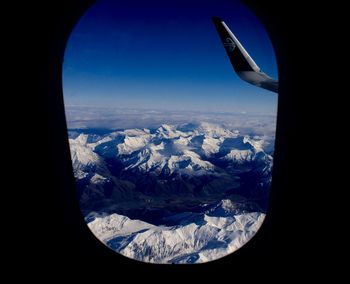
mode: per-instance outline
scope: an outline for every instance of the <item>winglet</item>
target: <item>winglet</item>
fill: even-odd
[[[218,17],[214,16],[212,20],[223,44],[227,54],[234,69],[240,78],[252,84],[269,90],[274,92],[278,92],[278,82],[267,75],[261,71],[259,67],[251,57],[242,45],[228,27],[223,20]]]

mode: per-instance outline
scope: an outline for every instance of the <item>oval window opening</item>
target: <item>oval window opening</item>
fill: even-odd
[[[256,234],[263,222],[267,210],[272,171],[278,96],[277,68],[273,48],[264,28],[254,15],[237,1],[180,1],[156,3],[149,1],[116,1],[100,0],[88,10],[75,27],[67,44],[63,68],[63,89],[71,155],[80,207],[88,227],[98,239],[115,252],[139,261],[157,263],[201,263],[215,260],[230,254],[244,245]]]

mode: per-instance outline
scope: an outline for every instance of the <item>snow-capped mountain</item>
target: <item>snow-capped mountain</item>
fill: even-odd
[[[197,125],[183,125],[177,126],[167,125],[163,125],[154,130],[146,129],[132,129],[114,132],[88,142],[88,135],[82,134],[74,138],[69,138],[74,169],[77,171],[83,166],[91,164],[102,164],[101,160],[108,158],[117,158],[122,164],[125,170],[136,169],[145,172],[151,172],[157,175],[164,173],[170,175],[174,173],[193,175],[210,174],[217,172],[217,165],[212,163],[211,158],[226,160],[237,163],[251,162],[257,158],[257,154],[261,153],[266,156],[262,147],[264,140],[255,140],[245,136],[240,136],[237,131],[229,131],[218,126],[205,123]]]
[[[200,124],[162,125],[155,129],[130,129],[115,131],[102,135],[72,131],[69,138],[74,173],[77,180],[78,192],[83,210],[87,213],[93,210],[102,211],[109,207],[109,212],[125,212],[126,207],[130,211],[130,203],[139,208],[149,206],[151,202],[155,206],[174,205],[176,208],[185,204],[201,203],[213,199],[219,200],[232,195],[241,195],[247,198],[254,198],[262,207],[267,198],[267,191],[271,178],[272,157],[264,152],[264,140],[241,135],[238,131],[227,129],[221,126],[207,123]],[[181,204],[176,200],[180,198],[186,200]]]
[[[241,247],[251,239],[260,227],[266,214],[259,212],[248,212],[239,209],[239,206],[230,200],[223,200],[201,213],[184,212],[167,218],[175,220],[179,225],[171,226],[157,226],[138,220],[132,220],[128,217],[116,214],[103,214],[91,213],[86,218],[89,227],[94,234],[104,243],[112,249],[128,257],[142,261],[156,263],[198,263],[205,262],[220,258],[229,254]]]
[[[222,126],[203,122],[198,124],[164,125],[153,129],[129,129],[100,133],[92,129],[70,131],[70,148],[80,205],[89,227],[96,236],[110,248],[126,256],[142,261],[160,263],[196,263],[210,261],[224,256],[236,250],[244,244],[256,233],[264,218],[267,206],[268,189],[271,181],[272,157],[264,151],[265,141],[258,136],[248,136]]]

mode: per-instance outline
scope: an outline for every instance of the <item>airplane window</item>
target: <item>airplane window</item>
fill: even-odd
[[[272,176],[278,93],[277,68],[274,52],[267,34],[259,20],[244,6],[237,1],[168,1],[158,2],[136,0],[128,1],[99,0],[93,5],[80,20],[71,34],[66,48],[63,67],[63,87],[69,142],[79,204],[87,225],[94,235],[110,249],[127,257],[144,262],[176,264],[203,263],[225,257],[245,245],[259,230],[267,213],[269,192]]]

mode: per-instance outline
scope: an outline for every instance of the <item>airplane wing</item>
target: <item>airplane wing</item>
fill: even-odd
[[[249,83],[276,93],[278,92],[278,81],[273,79],[263,72],[262,72],[258,66],[251,57],[225,23],[224,21],[217,17],[213,17],[212,19],[232,65],[235,71],[241,79]]]

